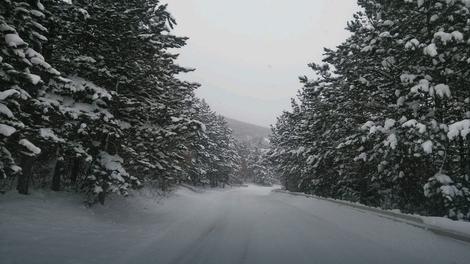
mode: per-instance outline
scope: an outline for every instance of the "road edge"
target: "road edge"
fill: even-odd
[[[198,193],[204,193],[204,190],[201,189],[190,185],[189,184],[181,183],[180,182],[179,186],[183,187],[193,192]]]
[[[404,223],[433,232],[437,235],[443,236],[457,240],[465,242],[470,243],[470,233],[464,233],[441,227],[436,225],[430,224],[425,222],[421,216],[404,214],[396,212],[384,210],[377,208],[367,206],[342,200],[337,200],[303,193],[286,191],[286,190],[277,189],[272,192],[282,193],[291,195],[296,196],[301,196],[331,202],[342,206],[346,206],[351,208],[374,213],[383,217],[400,222]]]

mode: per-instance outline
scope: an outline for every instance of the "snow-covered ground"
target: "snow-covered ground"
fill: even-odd
[[[14,194],[0,195],[0,264],[19,263],[184,263],[336,263],[470,263],[470,244],[439,236],[425,230],[378,216],[324,201],[271,192],[272,188],[250,186],[246,188],[237,188],[196,193],[184,188],[180,189],[169,198],[140,193],[129,199],[116,198],[103,206],[97,206],[90,209],[81,205],[79,197],[64,193],[58,194],[39,192],[27,197]]]

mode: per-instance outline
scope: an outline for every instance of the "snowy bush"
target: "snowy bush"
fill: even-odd
[[[424,195],[431,200],[430,205],[432,213],[436,215],[445,215],[450,218],[459,220],[466,219],[470,219],[470,190],[460,184],[455,184],[453,180],[448,176],[442,173],[438,173],[430,178],[424,186]]]

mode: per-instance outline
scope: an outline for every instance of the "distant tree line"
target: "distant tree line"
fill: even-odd
[[[252,183],[263,186],[271,186],[277,182],[277,177],[272,169],[272,165],[268,156],[270,145],[266,137],[247,137],[243,139],[239,139],[239,143],[237,145],[241,163],[240,164],[240,169],[239,174],[243,181]]]
[[[301,77],[302,87],[296,100],[292,100],[292,110],[282,114],[273,129],[272,146],[269,156],[284,186],[289,190],[310,193],[408,212],[470,220],[470,0],[358,0],[361,10],[347,26],[352,35],[334,50],[326,49],[323,64],[311,64],[310,68],[316,73],[314,78]]]

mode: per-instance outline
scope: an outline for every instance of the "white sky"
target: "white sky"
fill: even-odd
[[[311,62],[320,62],[324,47],[334,48],[349,35],[344,29],[347,21],[351,19],[354,12],[358,9],[355,0],[162,0],[169,3],[169,9],[178,22],[175,34],[189,37],[188,45],[181,51],[180,64],[187,67],[196,68],[196,72],[184,76],[185,79],[201,83],[202,87],[197,92],[198,96],[206,99],[213,109],[221,114],[243,121],[266,126],[275,122],[277,116],[285,109],[289,108],[290,100],[301,86],[298,80],[299,75],[313,75],[306,65]]]

